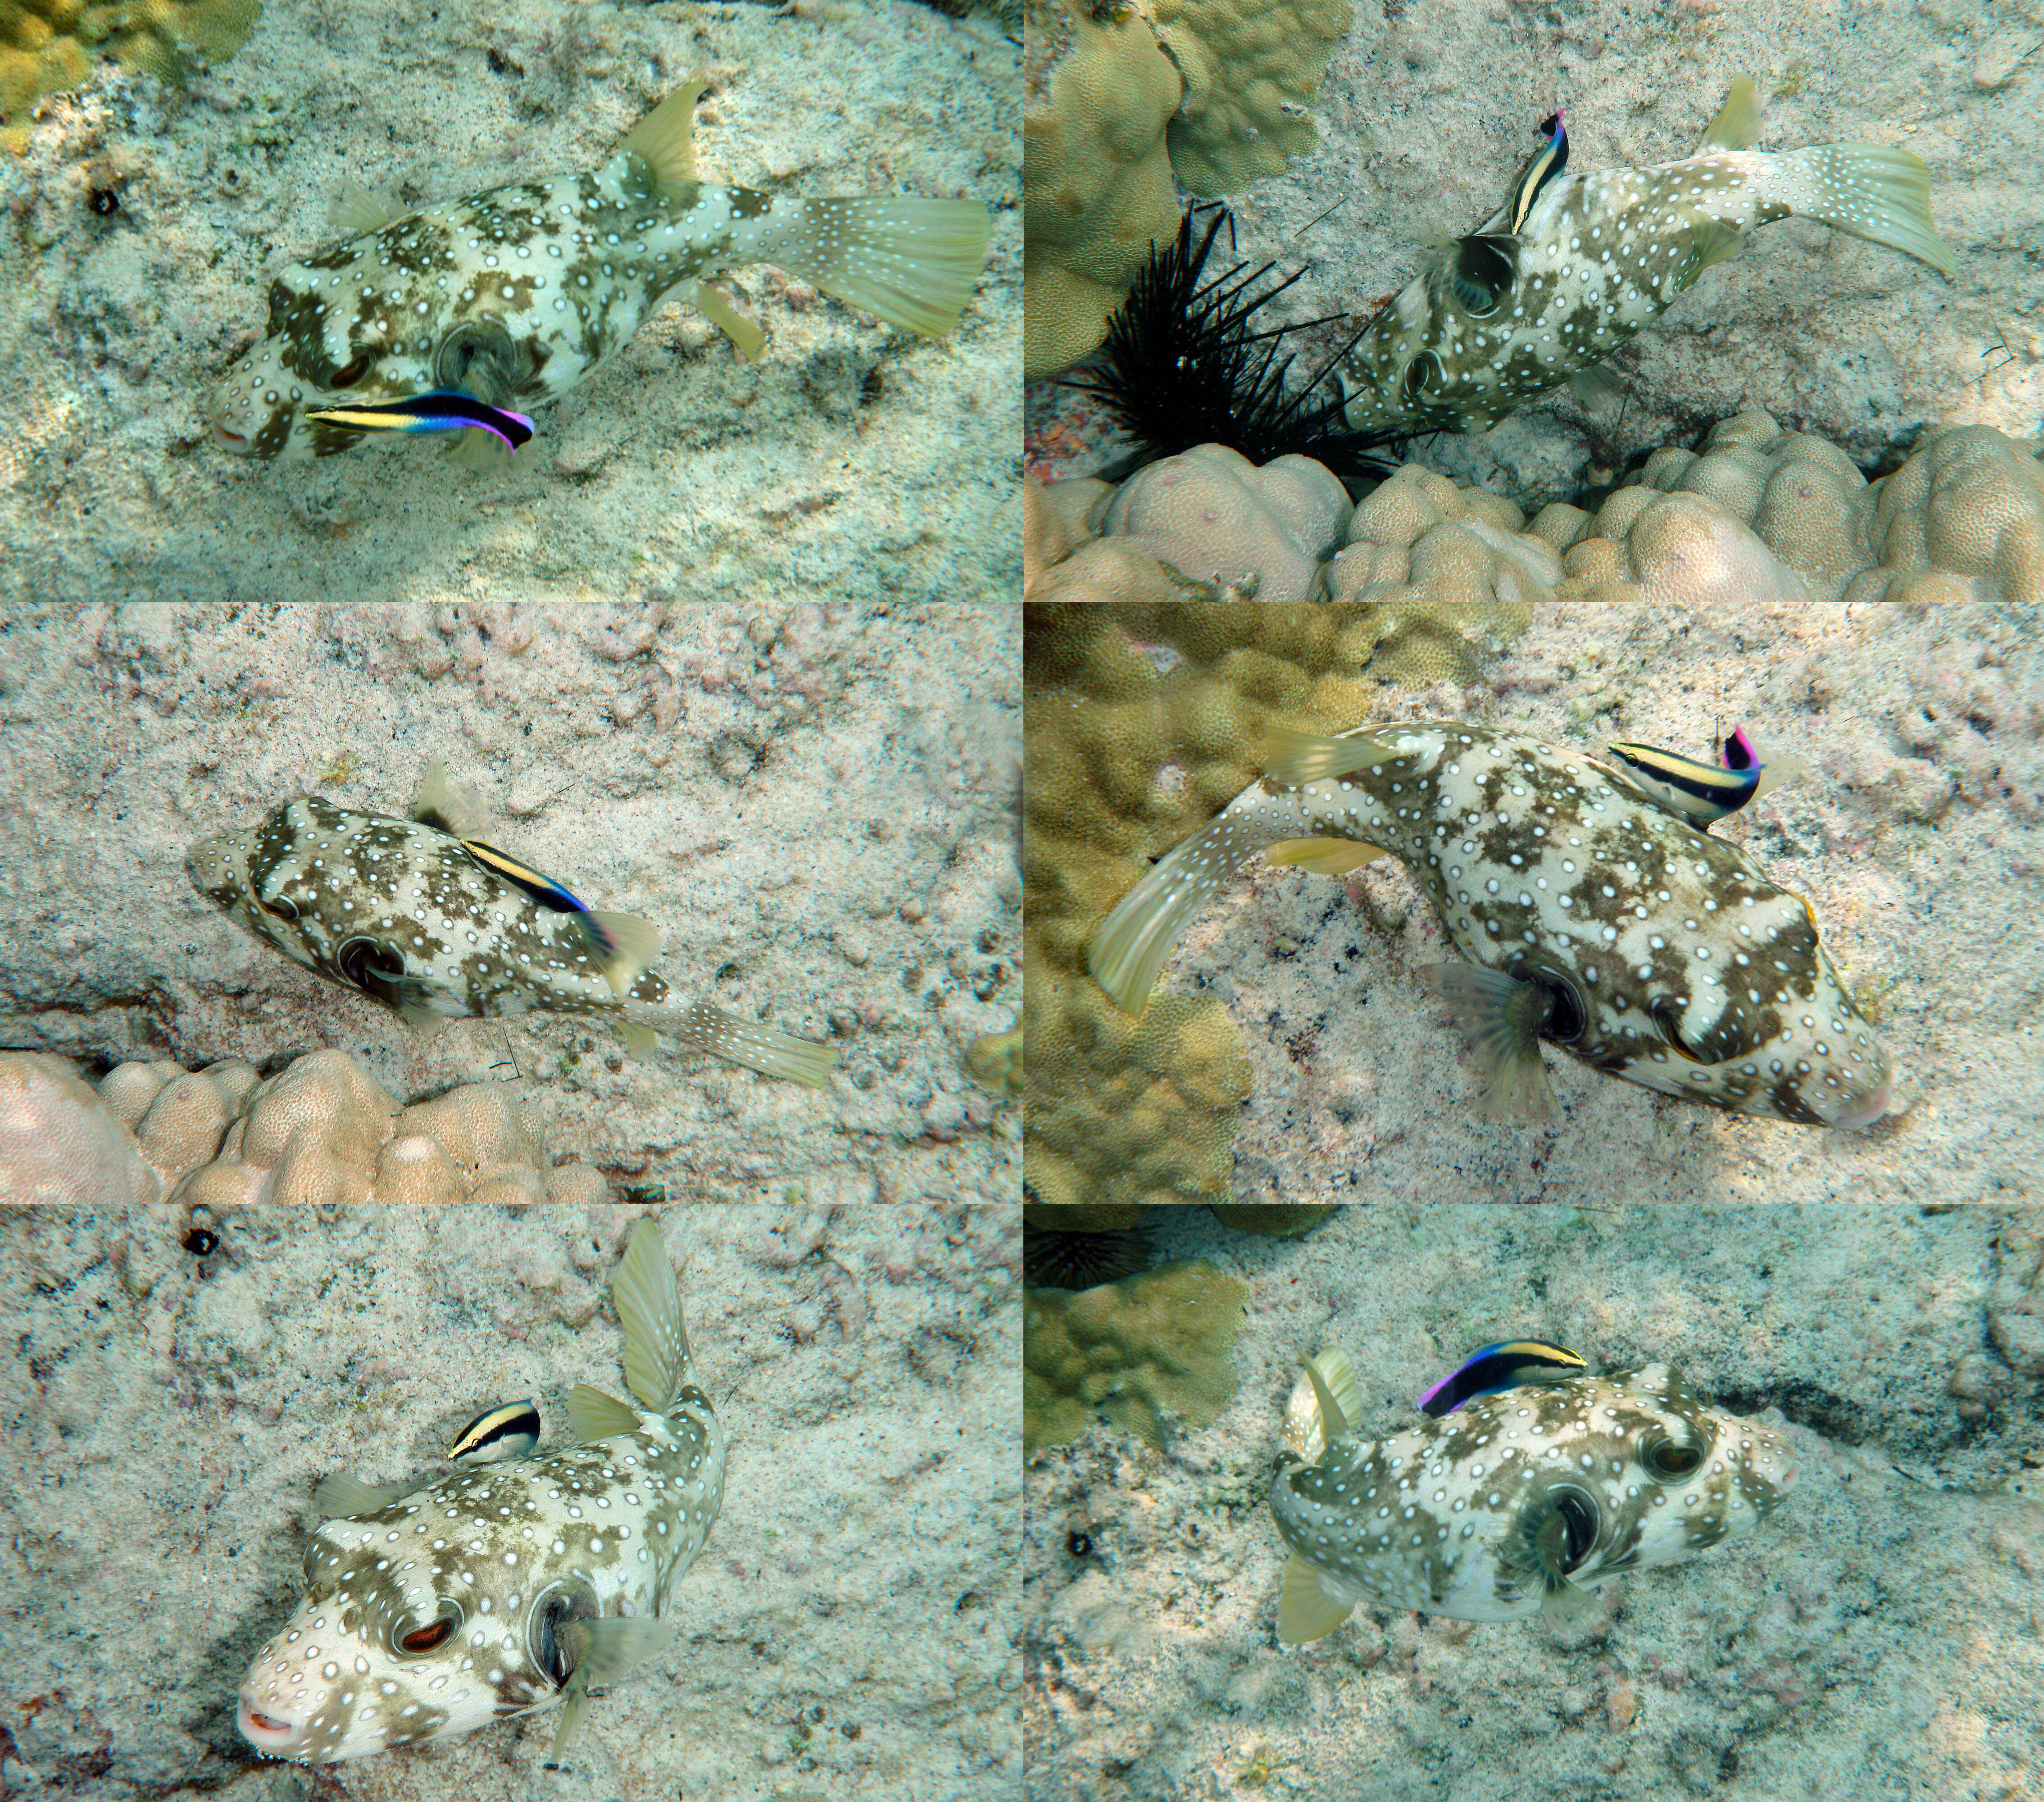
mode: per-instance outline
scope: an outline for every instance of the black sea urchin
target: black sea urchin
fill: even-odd
[[[1032,1287],[1080,1291],[1115,1281],[1148,1269],[1155,1260],[1155,1248],[1147,1227],[1099,1231],[1067,1231],[1035,1228],[1024,1222],[1024,1281]]]
[[[1286,453],[1311,456],[1345,479],[1381,477],[1394,466],[1373,451],[1393,441],[1388,435],[1357,433],[1346,428],[1339,386],[1328,379],[1346,345],[1301,386],[1288,391],[1285,378],[1294,355],[1280,355],[1288,336],[1340,316],[1258,329],[1256,315],[1301,278],[1303,269],[1259,291],[1257,286],[1275,265],[1238,263],[1208,279],[1204,267],[1217,235],[1231,217],[1217,206],[1195,242],[1197,206],[1186,210],[1174,240],[1152,248],[1148,262],[1109,322],[1100,367],[1066,378],[1101,400],[1136,441],[1135,449],[1107,474],[1117,480],[1145,463],[1205,444],[1225,444],[1259,466]]]

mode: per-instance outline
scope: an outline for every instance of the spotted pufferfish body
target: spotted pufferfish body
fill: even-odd
[[[186,867],[198,891],[263,943],[329,981],[369,996],[421,1031],[449,1018],[548,1013],[601,1017],[617,1026],[636,1054],[651,1051],[655,1031],[667,1032],[728,1062],[813,1085],[822,1083],[836,1059],[827,1048],[741,1020],[706,1002],[670,1006],[668,984],[633,955],[606,958],[592,942],[582,914],[547,907],[481,863],[458,836],[423,822],[346,809],[319,795],[279,803],[255,827],[206,839],[190,847]],[[658,955],[658,932],[642,921],[624,922],[640,929],[641,954]]]
[[[803,199],[699,181],[691,140],[693,108],[704,82],[678,89],[636,127],[610,161],[595,171],[513,184],[402,216],[357,191],[341,216],[370,229],[282,271],[271,281],[267,336],[223,378],[207,413],[215,443],[232,453],[261,458],[323,455],[352,448],[364,432],[307,415],[328,408],[378,405],[451,390],[500,409],[559,398],[613,356],[670,294],[694,302],[750,357],[762,336],[708,280],[729,268],[766,261],[893,325],[932,336],[947,331],[968,302],[986,256],[989,214],[982,202],[889,196]],[[465,459],[488,468],[509,453],[485,431],[459,432]]]
[[[1693,156],[1662,165],[1560,175],[1544,186],[1516,233],[1500,233],[1504,214],[1494,214],[1478,234],[1499,279],[1473,284],[1455,279],[1459,246],[1451,245],[1382,310],[1342,361],[1345,419],[1351,430],[1387,436],[1481,430],[1575,374],[1601,361],[1656,320],[1712,263],[1736,254],[1742,232],[1792,214],[1905,252],[1949,275],[1956,263],[1931,223],[1926,165],[1908,152],[1866,144],[1840,144],[1775,153],[1747,151],[1762,125],[1751,81],[1741,77]]]
[[[1825,955],[1808,903],[1774,884],[1739,847],[1698,828],[1593,756],[1533,738],[1451,722],[1360,728],[1334,740],[1301,740],[1308,762],[1346,749],[1368,766],[1297,786],[1266,776],[1158,864],[1115,909],[1089,947],[1089,969],[1117,1005],[1138,1013],[1177,937],[1239,863],[1259,851],[1335,873],[1389,852],[1408,866],[1429,895],[1453,948],[1505,989],[1538,990],[1554,1004],[1539,1035],[1596,1068],[1674,1097],[1799,1124],[1865,1127],[1885,1113],[1892,1093],[1888,1059]],[[1527,1037],[1530,1093],[1515,1105],[1487,1094],[1496,1112],[1544,1112],[1546,1082]],[[1457,1009],[1481,1064],[1509,1024]]]
[[[608,1683],[659,1652],[674,1636],[670,1598],[720,1516],[727,1458],[723,1431],[694,1366],[672,1269],[657,1225],[647,1220],[636,1225],[614,1289],[635,1407],[578,1384],[567,1408],[583,1443],[520,1462],[464,1470],[393,1499],[349,1479],[322,1486],[317,1500],[361,1503],[314,1530],[304,1556],[306,1597],[254,1660],[240,1688],[237,1725],[263,1753],[309,1763],[333,1762],[469,1731],[492,1719],[568,1704],[553,1745],[555,1757],[579,1723],[590,1685]]]
[[[1323,1637],[1360,1604],[1417,1609],[1463,1620],[1498,1622],[1543,1613],[1562,1621],[1584,1616],[1589,1593],[1627,1572],[1677,1563],[1757,1526],[1780,1505],[1796,1475],[1788,1447],[1773,1431],[1704,1405],[1677,1369],[1657,1362],[1630,1372],[1504,1390],[1416,1428],[1373,1439],[1346,1427],[1321,1436],[1310,1396],[1294,1398],[1286,1453],[1270,1498],[1278,1530],[1292,1552],[1280,1600],[1279,1636],[1293,1643]],[[1337,1354],[1314,1361],[1338,1388],[1354,1385],[1346,1358]]]

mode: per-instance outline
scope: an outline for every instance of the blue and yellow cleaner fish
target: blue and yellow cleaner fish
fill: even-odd
[[[1596,1068],[1684,1099],[1794,1123],[1865,1128],[1887,1112],[1892,1090],[1888,1059],[1831,966],[1806,901],[1775,885],[1740,848],[1706,831],[1659,791],[1711,767],[1663,757],[1650,788],[1632,780],[1627,766],[1519,735],[1449,722],[1362,728],[1339,739],[1274,733],[1266,775],[1155,866],[1116,907],[1088,947],[1089,970],[1119,1007],[1138,1013],[1181,932],[1238,863],[1260,851],[1270,860],[1339,874],[1389,853],[1406,865],[1427,893],[1462,962],[1436,966],[1427,978],[1466,1032],[1491,1113],[1538,1119],[1553,1106],[1539,1042],[1546,1039]]]
[[[636,1055],[650,1054],[658,1030],[727,1062],[812,1086],[823,1086],[837,1055],[826,1047],[743,1020],[706,1001],[677,1008],[663,978],[647,967],[661,952],[659,930],[642,917],[589,909],[559,882],[457,828],[460,809],[438,763],[429,766],[412,819],[350,810],[317,795],[279,803],[255,827],[206,839],[190,848],[186,868],[198,891],[259,939],[328,981],[369,996],[420,1031],[432,1031],[447,1018],[550,1013],[602,1017],[616,1025]]]
[[[1363,1400],[1349,1358],[1334,1351],[1311,1359],[1291,1400],[1270,1507],[1289,1552],[1280,1596],[1277,1632],[1285,1643],[1309,1643],[1333,1631],[1359,1604],[1417,1609],[1457,1619],[1496,1623],[1543,1614],[1562,1626],[1577,1625],[1594,1612],[1594,1591],[1629,1571],[1673,1564],[1753,1528],[1779,1507],[1797,1475],[1788,1449],[1774,1432],[1704,1405],[1677,1369],[1661,1362],[1604,1377],[1581,1376],[1485,1396],[1420,1427],[1370,1439],[1357,1429]]]
[[[1542,127],[1547,140],[1514,183],[1506,203],[1477,232],[1444,247],[1370,324],[1339,366],[1348,428],[1390,438],[1442,430],[1478,432],[1567,378],[1589,370],[1654,321],[1712,265],[1737,255],[1746,231],[1792,214],[1904,252],[1949,275],[1956,263],[1930,221],[1927,167],[1909,152],[1866,144],[1839,144],[1774,153],[1748,150],[1763,128],[1754,83],[1740,76],[1693,156],[1665,164],[1580,174],[1566,169],[1568,139],[1559,113]]]
[[[356,187],[345,195],[336,222],[356,233],[279,272],[271,282],[267,338],[226,375],[207,412],[215,443],[236,455],[297,458],[345,451],[373,432],[451,429],[461,459],[481,469],[503,467],[530,422],[509,408],[558,398],[604,364],[670,294],[691,302],[753,358],[764,336],[709,279],[747,263],[768,262],[892,325],[934,337],[947,332],[970,301],[990,241],[989,212],[982,202],[888,196],[813,198],[766,194],[700,180],[691,148],[694,105],[707,83],[699,77],[671,94],[628,134],[609,162],[594,171],[511,184],[439,207],[402,214]],[[471,420],[459,417],[463,399],[479,404]]]
[[[305,1551],[305,1598],[254,1660],[239,1689],[238,1729],[262,1753],[307,1763],[332,1763],[470,1731],[494,1719],[567,1705],[550,1754],[557,1759],[586,1713],[589,1692],[656,1657],[674,1638],[673,1593],[720,1516],[727,1460],[723,1430],[694,1367],[673,1270],[658,1225],[644,1220],[635,1226],[614,1286],[627,1382],[636,1406],[578,1383],[567,1400],[577,1443],[540,1456],[459,1470],[419,1489],[329,1477],[313,1497],[322,1518]]]

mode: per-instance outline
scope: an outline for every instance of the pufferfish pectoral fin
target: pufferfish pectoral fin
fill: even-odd
[[[559,1643],[573,1667],[566,1686],[567,1702],[548,1757],[549,1765],[556,1762],[585,1718],[590,1691],[614,1682],[656,1653],[674,1637],[674,1627],[651,1618],[602,1618],[571,1620],[559,1630]]]
[[[1483,1111],[1496,1117],[1534,1120],[1550,1117],[1554,1099],[1538,1045],[1539,1032],[1552,1015],[1553,1000],[1539,985],[1479,966],[1452,962],[1423,972],[1423,982],[1446,1005],[1465,1037],[1485,1085],[1481,1102]]]
[[[1295,1550],[1285,1566],[1280,1594],[1278,1623],[1278,1638],[1287,1644],[1303,1644],[1322,1639],[1338,1627],[1352,1612],[1356,1603],[1336,1598],[1327,1593],[1316,1568]]]

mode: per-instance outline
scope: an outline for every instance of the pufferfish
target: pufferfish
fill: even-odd
[[[670,95],[627,136],[612,159],[597,171],[511,184],[423,211],[402,213],[356,187],[344,196],[336,222],[358,232],[281,271],[271,281],[267,339],[226,375],[207,412],[214,442],[236,455],[298,458],[345,451],[375,432],[452,431],[464,463],[500,469],[531,433],[531,420],[509,407],[562,396],[617,353],[670,292],[690,302],[752,359],[764,336],[708,279],[736,266],[766,261],[893,326],[934,337],[948,331],[970,301],[990,241],[989,213],[983,202],[890,196],[806,198],[705,183],[697,175],[692,142],[694,106],[707,84],[700,76]]]
[[[410,820],[354,810],[313,794],[279,804],[255,827],[206,839],[190,847],[186,868],[198,891],[259,939],[328,981],[369,996],[419,1031],[433,1031],[446,1019],[544,1012],[605,1017],[616,1025],[636,1055],[648,1055],[660,1030],[727,1062],[812,1086],[823,1086],[837,1055],[826,1047],[747,1022],[705,1001],[676,1008],[663,978],[647,967],[661,951],[659,929],[640,917],[589,909],[562,885],[461,829],[460,809],[438,763],[430,765]]]
[[[534,1458],[459,1470],[424,1488],[375,1488],[352,1477],[328,1477],[313,1498],[323,1517],[305,1551],[305,1598],[254,1661],[240,1686],[237,1724],[244,1739],[271,1757],[327,1764],[469,1731],[491,1720],[567,1704],[549,1758],[557,1759],[585,1715],[590,1687],[607,1685],[660,1652],[674,1637],[670,1597],[720,1515],[727,1460],[723,1430],[694,1367],[674,1273],[658,1226],[646,1219],[635,1225],[613,1288],[632,1406],[579,1382],[569,1393],[567,1412],[578,1443]]]
[[[1339,874],[1389,852],[1419,878],[1464,963],[1436,966],[1426,978],[1462,1028],[1485,1082],[1485,1110],[1508,1117],[1542,1118],[1554,1104],[1538,1041],[1548,1039],[1591,1066],[1669,1095],[1792,1123],[1867,1128],[1888,1111],[1892,1089],[1888,1059],[1831,965],[1807,902],[1773,883],[1742,850],[1698,827],[1724,809],[1707,789],[1710,767],[1635,746],[1614,747],[1612,763],[1527,736],[1452,722],[1361,728],[1338,739],[1277,732],[1266,774],[1155,866],[1112,910],[1088,948],[1089,970],[1117,1006],[1139,1013],[1178,936],[1235,865],[1252,854]],[[1717,772],[1758,793],[1759,770]]]
[[[1578,1624],[1594,1610],[1593,1592],[1626,1572],[1674,1563],[1750,1530],[1778,1508],[1796,1474],[1787,1448],[1773,1432],[1704,1406],[1677,1369],[1661,1362],[1604,1377],[1584,1377],[1492,1394],[1416,1428],[1370,1440],[1354,1430],[1362,1394],[1347,1356],[1336,1351],[1310,1360],[1293,1399],[1270,1505],[1290,1554],[1282,1579],[1277,1631],[1288,1643],[1312,1642],[1334,1631],[1359,1603],[1414,1609],[1454,1619],[1494,1623],[1543,1614],[1560,1625]]]
[[[1926,165],[1909,152],[1867,144],[1837,144],[1778,153],[1750,151],[1764,123],[1754,82],[1739,77],[1692,156],[1666,164],[1580,174],[1566,171],[1566,133],[1558,114],[1543,126],[1548,138],[1514,183],[1506,203],[1475,232],[1449,244],[1368,324],[1339,365],[1347,427],[1379,437],[1485,429],[1526,402],[1600,363],[1658,317],[1708,267],[1737,255],[1745,231],[1792,214],[1905,252],[1949,275],[1956,263],[1931,225]]]

